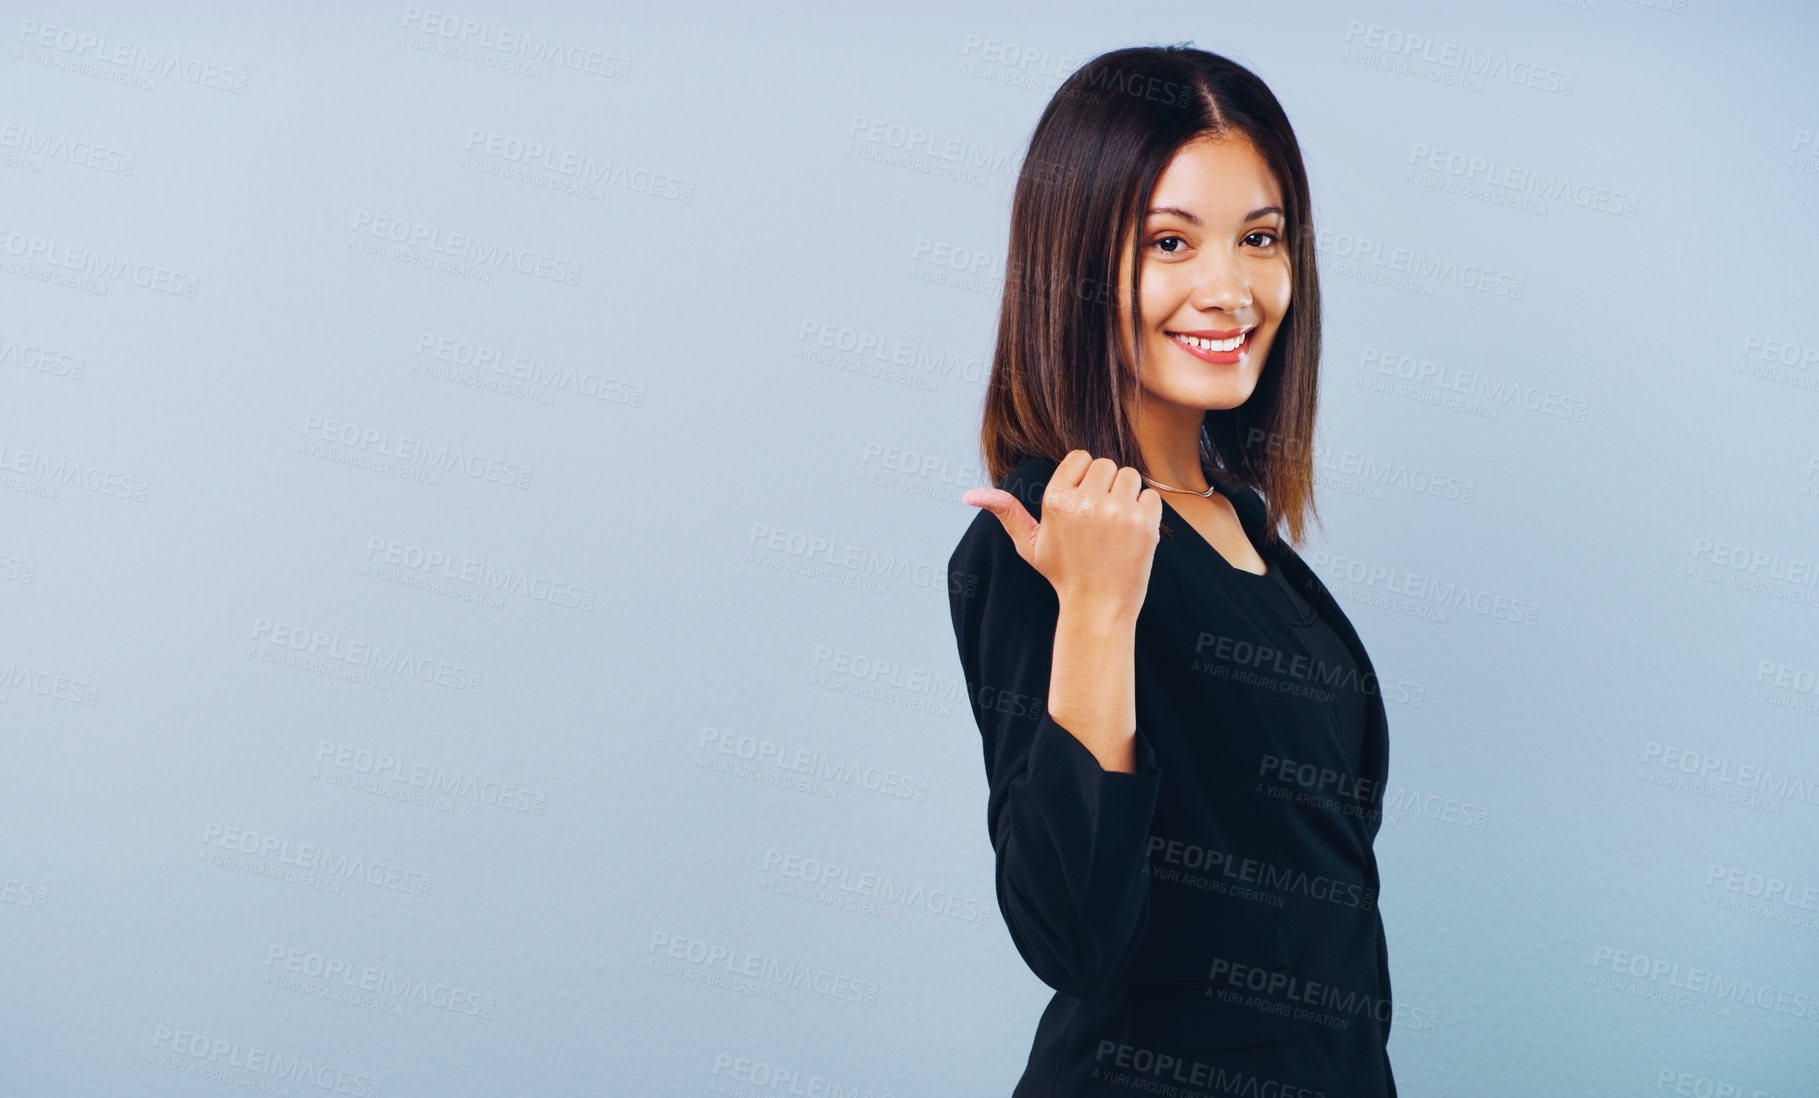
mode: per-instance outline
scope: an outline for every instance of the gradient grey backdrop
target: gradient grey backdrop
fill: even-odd
[[[1324,530],[1301,549],[1348,609],[1387,684],[1393,759],[1379,857],[1398,1016],[1390,1048],[1404,1095],[1819,1095],[1819,255],[1819,20],[1809,6],[1677,1],[846,7],[415,5],[6,5],[0,103],[0,1090],[10,1095],[1006,1095],[1049,992],[1025,970],[995,909],[982,760],[948,621],[946,558],[966,525],[1011,196],[1030,128],[1062,75],[1112,47],[1188,40],[1254,67],[1287,106],[1310,167],[1328,313],[1318,465]]]

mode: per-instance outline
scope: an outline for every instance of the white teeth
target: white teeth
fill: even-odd
[[[1174,339],[1200,349],[1216,352],[1223,352],[1237,349],[1244,341],[1248,333],[1241,334],[1226,340],[1209,340],[1185,335],[1171,334]]]

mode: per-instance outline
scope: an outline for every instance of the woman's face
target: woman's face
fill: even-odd
[[[1290,304],[1291,277],[1281,190],[1269,168],[1246,137],[1199,139],[1182,146],[1158,180],[1148,212],[1139,219],[1142,263],[1141,295],[1144,402],[1161,401],[1194,413],[1243,405],[1256,387],[1279,325]],[[1129,351],[1130,238],[1126,238],[1121,265],[1121,340]],[[1197,348],[1181,337],[1197,337]]]

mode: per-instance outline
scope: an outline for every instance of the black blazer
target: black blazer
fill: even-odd
[[[1325,586],[1286,542],[1265,549],[1263,500],[1248,490],[1228,493],[1252,542],[1318,611],[1349,647],[1370,699],[1361,765],[1348,761],[1331,706],[1309,698],[1306,653],[1277,612],[1170,506],[1136,629],[1136,773],[1105,772],[1085,746],[1047,714],[1047,698],[1058,603],[1052,585],[1019,556],[995,514],[979,509],[949,560],[951,615],[990,787],[986,823],[996,858],[996,894],[1013,942],[1033,973],[1056,992],[1042,1016],[1016,1096],[1154,1093],[1160,1083],[1234,1093],[1395,1096],[1386,1051],[1392,1008],[1374,852],[1388,762],[1386,713],[1364,645]],[[1057,463],[1029,457],[999,483],[1041,521],[1041,495]]]

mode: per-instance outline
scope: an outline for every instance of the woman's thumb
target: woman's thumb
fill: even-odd
[[[1033,564],[1034,544],[1039,525],[1017,497],[1006,491],[996,488],[975,488],[964,493],[962,499],[965,503],[991,511],[998,519],[1010,537],[1020,556]]]

